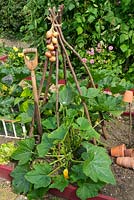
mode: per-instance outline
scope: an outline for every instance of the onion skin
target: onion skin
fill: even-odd
[[[48,38],[46,41],[46,44],[51,44],[52,42],[52,38]]]
[[[57,38],[53,37],[52,38],[52,42],[53,44],[57,44],[58,42]]]
[[[51,62],[55,62],[56,61],[56,57],[54,56],[53,56],[49,58],[50,63]]]
[[[54,33],[53,31],[53,36],[56,37],[60,34],[59,33],[55,31]]]
[[[54,57],[56,54],[56,52],[55,51],[51,51],[51,53]]]
[[[46,32],[46,37],[47,39],[52,37],[53,36],[53,32],[50,30]]]
[[[49,44],[48,46],[47,44],[47,49],[52,50],[50,51],[54,50],[54,48],[53,44]]]
[[[58,44],[55,44],[54,47],[54,49],[57,49],[58,48]]]
[[[51,56],[53,55],[49,52],[45,52],[45,55],[49,58],[53,57]]]

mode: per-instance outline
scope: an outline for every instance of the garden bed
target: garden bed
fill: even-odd
[[[131,200],[131,196],[132,198],[134,194],[133,191],[134,181],[133,183],[134,177],[133,171],[129,169],[125,169],[120,167],[115,164],[115,161],[112,157],[113,161],[112,168],[115,175],[117,181],[117,185],[115,186],[108,185],[100,192],[104,194],[104,195],[111,196],[112,198],[99,195],[97,198],[92,198],[95,200],[103,200],[107,199],[111,200],[113,199],[112,197],[114,197],[118,200],[124,200],[128,199]],[[128,117],[124,117],[117,120],[113,120],[112,122],[106,123],[107,125],[107,129],[110,135],[109,139],[105,141],[102,137],[102,142],[105,143],[108,150],[109,151],[111,147],[120,144],[125,143],[128,148],[129,146],[128,147],[129,142],[128,138],[129,126]],[[76,188],[68,186],[70,187],[65,190],[62,194],[58,192],[58,191],[54,189],[50,190],[52,193],[53,194],[61,197],[65,197],[68,199],[72,200],[76,200],[79,198],[75,198],[75,189]],[[9,171],[10,173],[10,168],[9,170],[5,168],[5,174],[4,171],[4,167],[3,169],[3,173],[0,175],[4,178],[10,179],[9,175],[6,174],[6,169],[8,173]],[[70,189],[72,189],[72,191],[70,195],[69,194]],[[133,134],[131,137],[133,142]],[[133,147],[134,145],[133,143],[131,147]],[[129,183],[131,183],[131,186],[129,186]],[[65,195],[69,195],[69,197],[67,196]],[[103,174],[104,176],[104,171]],[[129,193],[130,190],[130,195]]]
[[[116,198],[118,200],[124,200],[128,199],[129,200],[133,200],[134,192],[133,187],[134,189],[134,171],[131,169],[124,168],[119,166],[116,164],[115,163],[115,158],[112,158],[113,163],[112,165],[112,169],[115,175],[117,183],[115,186],[109,185],[106,186],[101,192],[102,194]],[[102,137],[102,141],[106,144],[108,151],[113,146],[125,143],[127,147],[130,147],[128,144],[129,144],[128,136],[129,126],[129,122],[128,117],[124,117],[122,118],[113,120],[113,121],[107,123],[107,129],[110,136],[107,140],[104,140]],[[132,145],[130,146],[133,147],[134,147],[134,135],[132,130],[132,137],[131,135],[132,141]],[[4,142],[7,140],[5,139],[2,141]],[[55,193],[54,193],[55,195],[57,194]]]

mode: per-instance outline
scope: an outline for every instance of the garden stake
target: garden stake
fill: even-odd
[[[50,12],[55,21],[56,24],[54,25],[58,28],[56,28],[59,33],[59,34],[61,37],[61,39],[66,46],[79,58],[80,62],[82,62],[82,59],[80,55],[75,50],[65,39],[62,32],[61,28],[60,24],[61,25],[61,17],[63,10],[64,6],[62,4],[59,8],[58,12],[60,16],[59,19],[60,17],[60,21],[58,20],[56,20],[56,19],[55,15],[56,17],[55,11],[50,9]],[[85,66],[84,67],[86,70],[90,79],[91,84],[93,88],[96,88],[93,78],[89,69],[87,65],[85,64],[87,63],[81,63]],[[105,140],[106,139],[108,138],[108,134],[106,128],[104,120],[102,124],[101,123],[102,128],[102,132],[104,136]],[[101,114],[103,113],[99,112],[100,118],[101,121],[103,115]],[[65,73],[66,71],[65,67],[66,67],[64,64],[64,71]],[[64,72],[65,80],[66,80],[66,75]],[[62,53],[63,55],[63,52]]]
[[[72,74],[76,84],[78,91],[80,94],[81,96],[81,91],[76,75],[72,66],[68,55],[64,45],[66,45],[78,58],[82,63],[88,74],[91,84],[93,88],[96,88],[95,84],[89,69],[86,64],[82,62],[82,58],[81,57],[65,39],[62,32],[61,25],[62,14],[64,6],[65,5],[60,5],[58,9],[58,13],[56,15],[55,10],[55,8],[51,9],[49,9],[51,16],[49,18],[51,21],[54,28],[59,34],[59,41],[63,50],[64,51],[61,51],[62,56],[64,64],[64,71],[63,69],[64,74],[64,78],[67,82],[66,71],[66,61],[67,61]],[[103,120],[101,124],[102,128],[102,132],[104,136],[105,140],[106,139],[108,138],[108,134],[106,128],[104,120]],[[84,107],[85,113],[90,124],[91,124],[90,116],[88,110],[86,103],[84,101],[82,102]],[[102,118],[103,116],[101,112],[99,112],[100,118],[100,120],[104,119]],[[96,142],[94,139],[94,144],[96,144]]]
[[[59,40],[63,50],[66,56],[67,62],[68,60],[68,65],[70,69],[72,74],[77,87],[79,94],[82,95],[82,94],[78,81],[75,73],[71,63],[68,55],[63,43],[59,35]],[[82,102],[84,107],[85,113],[90,124],[91,124],[90,116],[88,110],[86,103],[84,101]]]
[[[61,36],[61,39],[65,45],[67,45],[68,48],[79,58],[80,62],[82,62],[82,58],[81,57],[75,50],[65,39],[62,32],[60,24],[62,23],[60,22],[59,26],[57,25],[57,31],[58,31],[60,36]],[[87,63],[81,63],[85,66],[84,67],[86,70],[90,79],[91,85],[94,87],[92,88],[96,88],[93,78],[89,69],[87,65],[85,64]],[[106,130],[105,124],[104,120],[102,124],[101,123],[102,128],[102,132],[104,136],[105,140],[106,139],[108,138],[108,134]],[[58,20],[57,22],[56,17],[53,16],[55,15],[54,11],[50,10],[51,14],[54,18],[56,23],[57,24],[58,24]],[[101,121],[103,115],[101,114],[103,113],[99,112],[100,118]],[[64,8],[62,5],[61,9],[61,13],[63,12],[63,8]],[[65,68],[65,66],[63,67]],[[65,71],[65,69],[63,70]]]
[[[56,50],[56,112],[57,126],[59,127],[60,122],[59,121],[59,109],[58,105],[59,101],[59,92],[58,83],[59,69],[59,63],[58,54],[58,50]]]
[[[131,140],[132,126],[132,116],[131,107],[131,103],[129,103],[129,136],[128,134],[129,140],[129,144],[131,147]]]
[[[45,92],[43,102],[45,104],[47,100],[48,95],[48,91],[51,83],[52,72],[53,66],[52,68],[52,63],[50,63],[50,67],[49,74],[48,78]]]
[[[82,94],[77,78],[71,63],[68,55],[63,42],[61,36],[62,30],[61,32],[60,26],[57,21],[53,10],[49,9],[50,13],[51,13],[52,17],[55,21],[56,22],[55,27],[56,31],[59,32],[59,41],[61,45],[65,55],[70,69],[72,74],[78,90],[79,94],[82,95]],[[88,110],[86,103],[84,101],[82,102],[84,107],[85,113],[90,124],[91,124],[90,116]]]
[[[43,84],[45,80],[46,74],[48,63],[48,57],[45,61],[43,70],[42,79],[41,79],[38,93],[38,97],[40,98],[41,92],[42,92]]]
[[[129,145],[131,145],[131,140],[132,126],[132,116],[131,107],[133,99],[133,92],[128,90],[127,89],[124,95],[123,100],[123,101],[128,103],[129,107],[129,134],[128,132]]]
[[[37,88],[36,82],[35,71],[34,71],[38,64],[38,62],[37,49],[35,48],[28,48],[23,50],[25,63],[27,67],[31,72],[31,76],[33,91],[34,98],[35,108],[35,117],[37,121],[38,130],[40,137],[42,134],[42,130],[41,119],[40,114],[38,97]],[[32,53],[36,54],[35,55],[34,59],[27,59],[29,58],[25,55],[30,54]]]
[[[55,22],[57,26],[58,31],[61,37],[61,39],[65,45],[67,45],[70,50],[79,58],[80,62],[82,62],[82,58],[81,57],[75,50],[65,39],[62,32],[60,24],[58,24],[58,20],[57,22],[54,11],[50,9],[51,14],[55,20]],[[91,74],[89,69],[86,64],[87,63],[83,63],[84,66],[90,78],[91,83],[94,88],[96,88],[95,85],[94,81]],[[65,7],[61,7],[62,9]],[[62,10],[61,11],[62,13]]]
[[[107,132],[104,118],[103,117],[102,111],[101,113],[99,110],[99,114],[101,122],[101,124],[100,122],[102,129],[102,133],[105,139],[108,139],[109,135]]]
[[[64,6],[64,4],[63,4],[59,6],[58,10],[57,23],[60,24],[62,23],[62,17]],[[63,70],[64,76],[64,80],[67,81],[67,77],[66,68],[66,57],[63,50],[62,52],[61,50],[61,54],[62,56],[64,69]]]

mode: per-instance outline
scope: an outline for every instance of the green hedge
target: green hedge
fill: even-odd
[[[58,1],[40,0],[30,0],[26,3],[24,11],[27,16],[27,21],[25,25],[20,29],[27,32],[26,37],[27,40],[32,39],[34,45],[38,47],[43,52],[45,45],[45,38],[44,33],[49,29],[48,12],[48,8],[53,6],[58,7],[59,4],[64,4],[64,8],[62,28],[65,37],[79,52],[83,57],[85,51],[91,47],[94,47],[99,41],[103,41],[105,44],[114,46],[114,50],[116,54],[118,62],[122,65],[122,72],[129,72],[125,75],[129,79],[133,72],[134,47],[134,13],[132,8],[134,7],[134,1],[128,0],[121,0],[123,1],[115,0],[63,0]]]
[[[25,15],[23,11],[23,8],[27,1],[26,0],[20,1],[22,0],[1,0],[0,3],[0,32],[1,36],[8,37],[10,38],[15,37],[20,35],[20,27],[24,25],[25,23]]]

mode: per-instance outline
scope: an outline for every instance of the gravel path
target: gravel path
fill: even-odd
[[[0,44],[1,44],[8,47],[13,47],[14,46],[18,48],[28,48],[30,45],[24,42],[20,42],[19,40],[15,41],[16,40],[10,40],[2,38],[0,38]]]

